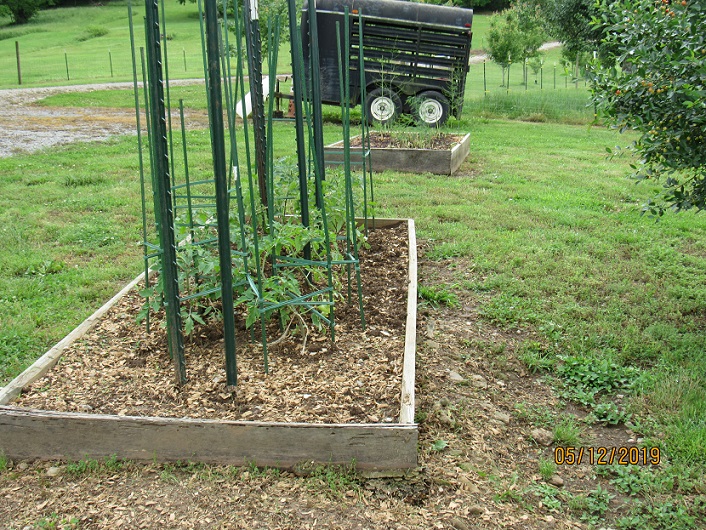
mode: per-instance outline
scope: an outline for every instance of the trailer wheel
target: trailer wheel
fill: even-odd
[[[388,88],[379,88],[373,90],[367,95],[366,104],[367,119],[369,124],[379,124],[383,125],[393,123],[399,115],[402,109],[402,103],[399,96],[392,90]]]
[[[421,93],[417,96],[418,104],[415,112],[418,123],[432,127],[440,127],[447,121],[450,111],[450,107],[448,99],[440,93],[435,91],[426,91]]]

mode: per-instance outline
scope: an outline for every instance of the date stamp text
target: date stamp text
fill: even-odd
[[[641,447],[631,446],[627,447],[623,446],[574,447],[570,446],[564,447],[559,446],[554,449],[554,460],[556,465],[579,465],[583,463],[591,465],[659,465],[661,456],[659,447]]]

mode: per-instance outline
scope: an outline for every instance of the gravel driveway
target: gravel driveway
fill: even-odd
[[[68,92],[85,92],[107,89],[132,89],[133,83],[111,83],[55,87],[12,89],[0,90],[0,158],[23,152],[32,152],[57,145],[65,144],[77,141],[90,141],[103,140],[116,135],[135,134],[135,112],[131,109],[56,107],[47,107],[36,105],[37,101],[52,95]],[[198,80],[171,81],[172,86],[202,82]]]

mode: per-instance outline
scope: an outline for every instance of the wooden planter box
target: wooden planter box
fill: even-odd
[[[263,466],[290,468],[305,462],[347,465],[354,461],[359,471],[384,475],[394,474],[416,467],[418,430],[414,420],[414,391],[416,335],[417,265],[415,226],[413,220],[377,219],[374,225],[378,229],[404,222],[408,224],[409,256],[406,329],[400,402],[400,415],[397,423],[373,424],[322,424],[261,422],[125,416],[61,412],[20,408],[9,404],[21,393],[23,388],[44,375],[56,364],[65,348],[86,333],[107,311],[140,282],[142,276],[138,277],[4,388],[0,389],[0,453],[12,459],[27,460],[57,460],[103,459],[111,456],[138,461],[197,461],[206,463],[240,465],[250,462]]]
[[[429,173],[443,175],[453,175],[468,155],[470,148],[470,134],[466,134],[452,149],[387,148],[372,147],[370,155],[373,172],[380,172],[389,170],[412,173]],[[337,166],[344,164],[343,145],[343,140],[325,147],[325,161],[328,166]],[[360,166],[362,158],[362,147],[350,147],[351,163]]]

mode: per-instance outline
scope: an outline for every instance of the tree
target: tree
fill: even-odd
[[[599,7],[600,18],[595,23],[596,29],[602,32],[611,54],[606,60],[597,60],[593,96],[597,107],[608,122],[622,130],[635,130],[640,136],[631,147],[641,158],[640,164],[634,166],[636,178],[647,180],[663,179],[663,191],[658,198],[649,201],[644,210],[656,215],[662,215],[668,206],[677,211],[706,208],[706,20],[704,14],[705,0],[621,0],[615,1],[601,0]]]
[[[0,0],[0,15],[4,12],[9,14],[13,23],[16,24],[23,24],[27,22],[43,7],[50,4],[45,0]]]
[[[562,42],[564,55],[568,58],[574,59],[578,53],[592,52],[600,48],[602,39],[602,33],[600,29],[592,25],[592,20],[597,14],[596,0],[547,0],[541,7],[545,17],[548,30],[552,36]]]
[[[518,2],[508,9],[491,17],[488,35],[488,50],[489,58],[503,67],[503,86],[505,82],[505,70],[512,63],[523,63],[527,59],[537,56],[539,48],[545,40],[546,35],[538,6],[524,2]]]

